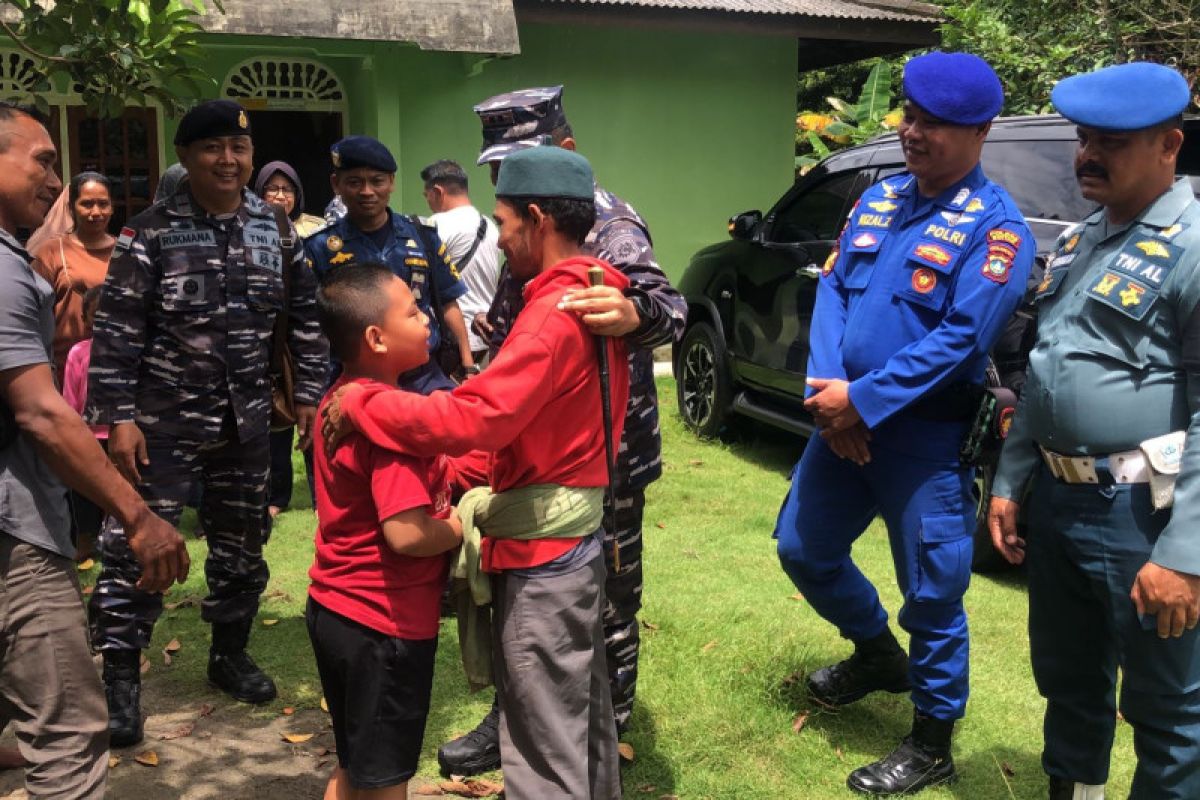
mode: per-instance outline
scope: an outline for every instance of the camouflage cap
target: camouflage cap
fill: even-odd
[[[528,88],[494,96],[473,107],[479,116],[483,131],[483,144],[477,164],[501,160],[513,152],[550,143],[550,136],[554,130],[567,124],[562,105],[563,86],[557,86]]]

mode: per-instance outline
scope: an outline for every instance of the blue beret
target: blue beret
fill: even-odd
[[[230,100],[210,100],[198,104],[188,111],[181,120],[173,140],[175,145],[184,146],[201,139],[227,136],[250,135],[251,131],[248,115],[239,104]]]
[[[376,139],[361,135],[354,135],[342,139],[331,147],[331,160],[335,170],[347,170],[362,167],[394,174],[397,170],[397,165],[389,149]]]
[[[474,111],[479,116],[483,130],[483,144],[477,164],[501,160],[511,153],[546,143],[553,131],[567,123],[562,104],[562,85],[523,89],[494,96],[475,106]]]
[[[1000,112],[1004,101],[1004,93],[999,79],[986,61],[972,54],[934,51],[911,59],[905,66],[903,76],[903,90],[906,97],[931,115],[950,123],[960,125],[977,125],[990,121]]]
[[[1166,66],[1147,62],[1134,62],[1109,67],[1064,79],[1055,86],[1051,95],[1052,104],[1060,114],[1078,125],[1112,131],[1132,131],[1147,128],[1181,114],[1190,102],[1190,92],[1187,82],[1179,72]]]
[[[593,200],[595,191],[593,172],[587,160],[577,153],[558,147],[538,147],[513,153],[502,161],[495,189],[495,196],[554,198]]]

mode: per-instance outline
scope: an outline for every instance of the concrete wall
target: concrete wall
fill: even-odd
[[[482,140],[472,105],[494,94],[525,86],[565,84],[564,104],[582,153],[590,159],[601,183],[633,204],[650,224],[661,265],[676,280],[694,250],[726,236],[726,219],[736,212],[769,205],[792,181],[796,46],[794,39],[736,34],[685,33],[524,23],[520,30],[522,54],[493,60],[475,55],[419,51],[415,46],[385,43],[214,36],[207,69],[220,80],[232,66],[255,55],[284,54],[315,58],[335,70],[350,94],[349,131],[377,136],[392,148],[401,167],[392,207],[410,213],[426,213],[418,170],[438,158],[454,158],[468,168],[475,203],[489,211],[493,200],[487,168],[473,166]],[[165,123],[164,142],[170,142],[175,123]]]

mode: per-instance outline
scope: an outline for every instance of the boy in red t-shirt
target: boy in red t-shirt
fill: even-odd
[[[325,800],[385,800],[407,798],[407,781],[415,774],[429,707],[437,639],[440,596],[447,576],[449,552],[462,542],[462,526],[451,504],[446,457],[421,458],[375,447],[363,436],[352,436],[330,456],[315,447],[316,489],[319,524],[306,619],[323,688],[333,721],[339,764],[326,790]],[[345,367],[332,392],[348,382],[395,384],[399,375],[427,361],[428,320],[418,307],[408,286],[382,264],[348,265],[332,273],[318,295],[319,317],[333,354]]]

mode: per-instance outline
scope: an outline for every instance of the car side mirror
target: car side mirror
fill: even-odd
[[[755,229],[762,220],[762,212],[758,210],[752,210],[729,218],[728,229],[731,238],[738,240],[751,240]]]

